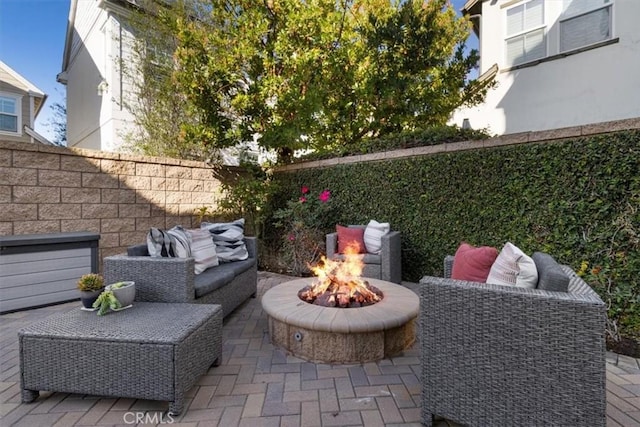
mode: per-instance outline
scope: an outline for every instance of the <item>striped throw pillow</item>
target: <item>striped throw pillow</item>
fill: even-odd
[[[229,223],[213,223],[203,222],[200,227],[210,232],[216,247],[216,251],[220,262],[226,262],[244,260],[248,259],[248,252],[244,240],[244,226],[245,220],[242,218]]]
[[[175,250],[176,256],[182,258],[186,258],[191,257],[191,239],[190,235],[182,226],[178,225],[168,230],[167,233],[174,239],[175,243]]]
[[[152,227],[147,235],[147,246],[150,257],[176,257],[175,242],[171,235],[164,231],[154,227]]]
[[[390,232],[390,223],[379,223],[375,220],[371,220],[366,227],[364,233],[364,241],[367,252],[374,254],[379,254],[382,248],[382,236]]]
[[[190,236],[191,242],[191,255],[195,261],[195,269],[194,267],[195,274],[200,274],[208,268],[219,265],[219,262],[214,243],[208,231],[199,229],[186,230]]]

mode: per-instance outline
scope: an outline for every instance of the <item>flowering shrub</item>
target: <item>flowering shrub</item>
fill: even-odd
[[[286,207],[276,211],[273,216],[276,221],[275,225],[282,229],[282,259],[290,273],[297,275],[310,275],[309,265],[314,265],[319,261],[320,257],[325,251],[325,235],[336,222],[333,213],[334,207],[331,201],[331,193],[328,189],[324,189],[318,193],[312,193],[308,186],[301,186],[299,195],[287,202]]]

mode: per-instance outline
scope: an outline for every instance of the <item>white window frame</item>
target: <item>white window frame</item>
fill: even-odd
[[[614,8],[614,0],[610,0],[607,2],[578,13],[571,14],[562,13],[558,20],[558,49],[560,53],[563,53],[587,47],[610,40],[614,38],[613,34],[614,16],[613,18]],[[561,28],[564,22],[573,19],[590,14],[605,8],[609,8],[609,37],[587,45],[573,47],[562,51],[562,30]]]
[[[17,125],[16,128],[16,132],[12,131],[0,129],[0,134],[10,136],[22,136],[22,95],[17,94],[13,93],[5,92],[0,91],[0,97],[9,98],[15,101],[15,107],[16,111],[15,115],[17,119],[16,121]],[[11,116],[11,114],[0,111],[0,114],[7,115]]]
[[[543,23],[540,25],[524,29],[524,30],[510,34],[507,33],[507,18],[509,10],[518,7],[523,6],[534,0],[527,0],[525,1],[518,2],[504,9],[503,14],[504,42],[503,49],[504,54],[503,57],[504,63],[508,67],[515,67],[542,59],[548,56],[548,44],[546,26],[547,28],[547,19],[546,14],[547,12],[546,1],[542,0],[543,14]],[[516,63],[509,63],[507,55],[507,45],[509,40],[524,36],[527,34],[535,32],[541,30],[543,31],[543,38],[544,52],[541,57]]]

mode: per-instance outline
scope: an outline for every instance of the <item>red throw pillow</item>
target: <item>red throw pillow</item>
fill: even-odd
[[[498,255],[498,249],[489,246],[475,247],[465,242],[462,242],[456,252],[452,270],[451,279],[457,279],[485,283],[492,266]]]
[[[365,228],[345,227],[340,225],[336,225],[336,229],[338,236],[338,253],[345,253],[346,249],[350,243],[354,243],[358,245],[357,253],[365,253],[365,249],[364,236]]]

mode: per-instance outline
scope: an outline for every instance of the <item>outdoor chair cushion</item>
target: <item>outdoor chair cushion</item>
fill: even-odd
[[[492,266],[498,255],[497,249],[492,247],[486,246],[476,247],[466,242],[462,242],[455,253],[451,277],[454,279],[471,281],[485,283]]]
[[[249,256],[244,240],[244,226],[245,220],[243,218],[227,223],[211,223],[205,222],[201,223],[200,227],[209,231],[215,245],[218,258],[220,262],[226,262],[246,260]]]
[[[239,261],[219,264],[220,265],[208,269],[194,278],[194,285],[197,298],[221,287],[231,281],[234,277],[238,276],[242,273],[249,270],[254,266],[255,262],[253,259]]]
[[[503,247],[498,256],[491,267],[489,274],[486,280],[487,283],[528,288],[532,289],[536,287],[538,280],[538,274],[534,261],[520,249],[509,241]]]
[[[537,289],[541,289],[550,291],[567,292],[570,280],[569,276],[562,270],[561,266],[557,263],[553,257],[548,254],[540,252],[534,252],[532,258],[536,266],[538,274],[538,278]]]
[[[219,264],[218,256],[216,252],[216,247],[212,239],[210,234],[207,230],[199,229],[188,230],[191,241],[191,255],[195,261],[195,265],[194,270],[196,275],[202,274],[206,270]]]
[[[382,236],[390,232],[390,223],[380,223],[374,220],[370,220],[364,231],[364,241],[366,252],[374,254],[379,254],[382,248]]]
[[[338,253],[342,254],[346,252],[347,248],[350,246],[357,245],[356,253],[365,253],[366,251],[364,239],[364,228],[347,227],[339,225],[336,225],[336,231],[338,235]]]
[[[381,264],[381,256],[376,254],[366,253],[364,254],[358,254],[359,259],[364,263],[367,264],[377,264],[377,265]],[[335,254],[332,259],[337,260],[344,261],[345,259],[345,255],[341,254]]]

